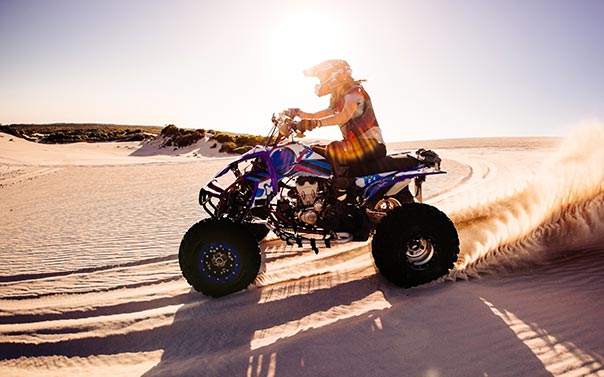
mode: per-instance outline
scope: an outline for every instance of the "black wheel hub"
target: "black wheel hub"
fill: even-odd
[[[209,280],[216,282],[225,283],[234,279],[240,271],[241,268],[239,255],[236,250],[226,243],[220,242],[216,242],[205,246],[204,246],[200,252],[199,261],[199,268],[202,275]]]

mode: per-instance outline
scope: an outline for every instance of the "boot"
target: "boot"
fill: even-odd
[[[354,178],[344,177],[335,177],[332,182],[332,188],[335,196],[338,201],[349,203],[354,203],[355,197],[354,182]]]

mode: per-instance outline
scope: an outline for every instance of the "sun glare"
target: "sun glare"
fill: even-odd
[[[278,101],[278,106],[291,107],[299,107],[307,111],[318,111],[325,107],[328,103],[329,98],[325,97],[318,98],[314,92],[314,86],[319,82],[312,78],[304,77],[303,70],[328,59],[339,58],[346,59],[347,47],[342,34],[342,26],[338,21],[335,13],[326,11],[291,9],[279,18],[270,28],[270,71],[271,83],[266,83],[279,92]],[[336,129],[331,132],[327,130],[313,131],[313,136],[322,137],[327,131],[328,139],[338,137],[340,131]]]
[[[340,34],[338,22],[335,18],[322,13],[307,11],[298,11],[285,16],[276,24],[273,34],[273,41],[274,51],[278,51],[282,59],[285,55],[292,66],[300,70],[306,68],[326,59],[337,57],[337,54],[341,53],[341,39],[337,37]],[[290,56],[288,52],[292,52]]]
[[[352,52],[349,42],[349,35],[345,35],[346,26],[339,22],[339,13],[324,9],[314,9],[306,9],[292,8],[280,15],[270,27],[270,53],[267,66],[268,81],[265,85],[272,90],[270,96],[276,108],[298,107],[310,112],[317,111],[325,108],[329,102],[329,96],[317,97],[314,92],[314,88],[318,81],[314,78],[308,78],[303,75],[303,70],[328,59],[349,59]],[[338,127],[324,127],[306,135],[313,138],[329,140],[342,138]]]

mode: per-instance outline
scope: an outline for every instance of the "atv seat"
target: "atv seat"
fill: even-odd
[[[368,161],[351,167],[346,175],[349,177],[359,177],[374,174],[399,170],[410,170],[416,167],[423,162],[405,153],[399,153]],[[310,148],[315,152],[326,158],[326,145],[314,145]]]
[[[398,154],[394,155],[390,155],[380,158],[368,161],[362,164],[350,167],[350,169],[347,175],[350,177],[359,177],[374,174],[399,170],[410,170],[421,164],[421,161],[407,154]]]

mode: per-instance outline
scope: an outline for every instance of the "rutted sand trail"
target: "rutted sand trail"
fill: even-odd
[[[205,215],[197,203],[198,189],[225,164],[224,160],[192,160],[182,156],[161,162],[142,157],[120,156],[112,145],[112,166],[89,161],[90,166],[54,164],[51,172],[29,164],[22,173],[0,175],[0,209],[0,373],[4,376],[39,375],[202,375],[206,376],[397,375],[603,375],[604,249],[603,159],[604,132],[595,126],[569,138],[556,153],[558,141],[548,139],[470,140],[433,141],[429,147],[439,151],[449,174],[428,179],[424,198],[451,215],[459,230],[462,247],[459,261],[447,280],[408,290],[396,288],[377,275],[370,253],[370,242],[343,244],[315,255],[311,250],[288,246],[277,240],[262,242],[263,266],[254,288],[220,299],[208,299],[190,290],[180,273],[177,256],[180,239],[187,229]],[[2,156],[8,149],[0,149],[3,172],[21,169],[9,161],[24,161],[26,156]],[[30,179],[23,175],[30,171],[43,172]]]

